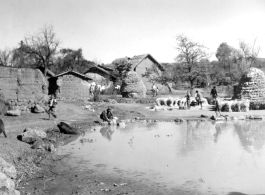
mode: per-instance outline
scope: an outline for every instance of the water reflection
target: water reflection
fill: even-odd
[[[112,139],[112,135],[114,132],[116,128],[117,127],[111,126],[105,126],[107,127],[102,127],[100,130],[101,136],[107,138],[110,142]]]
[[[242,145],[245,150],[249,152],[253,152],[255,150],[261,150],[264,145],[265,141],[265,127],[264,129],[265,123],[263,122],[259,122],[253,121],[245,122],[239,121],[235,123],[234,122],[234,127],[237,134]]]
[[[93,143],[93,147],[81,147],[77,144],[69,147],[74,157],[83,158],[89,158],[90,162],[87,167],[99,164],[105,164],[104,168],[97,167],[97,171],[120,177],[133,179],[136,183],[145,181],[145,184],[151,186],[157,183],[165,185],[166,190],[170,190],[176,188],[191,192],[191,194],[221,194],[227,194],[232,191],[253,194],[263,193],[265,190],[264,182],[265,178],[265,149],[264,145],[265,139],[265,122],[247,122],[243,121],[231,122],[212,122],[188,121],[181,124],[169,123],[137,123],[129,124],[124,130],[113,126],[101,127],[87,136],[93,139],[97,139],[97,142]],[[117,167],[121,172],[112,171]],[[253,152],[259,151],[258,155],[253,155]],[[77,149],[72,150],[73,146]],[[107,138],[110,142],[106,141]]]

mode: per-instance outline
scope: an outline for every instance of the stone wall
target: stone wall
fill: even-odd
[[[83,79],[73,75],[68,74],[60,77],[57,79],[62,79],[62,84],[60,87],[59,93],[57,94],[59,99],[64,100],[86,99],[90,98],[89,97],[89,90],[90,86],[89,82]]]
[[[264,101],[265,99],[265,76],[264,72],[259,69],[255,68],[250,68],[248,71],[243,74],[236,89],[234,94],[233,99],[239,99],[246,100],[246,99],[254,101]]]
[[[22,68],[20,69],[16,68],[4,67],[0,67],[0,91],[1,95],[5,101],[9,102],[12,106],[28,106],[28,104],[37,103],[42,102],[42,103],[48,100],[48,83],[44,76],[40,70]]]

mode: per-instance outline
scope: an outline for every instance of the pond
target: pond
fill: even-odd
[[[231,192],[239,192],[249,194],[260,194],[265,192],[265,187],[264,183],[265,179],[265,122],[259,121],[213,122],[203,122],[190,121],[179,124],[166,122],[152,123],[135,123],[129,124],[126,128],[110,127],[94,127],[86,135],[60,148],[59,154],[70,154],[73,164],[78,162],[81,169],[95,169],[100,173],[108,174],[121,178],[126,182],[126,178],[132,180],[136,183],[143,183],[147,186],[152,187],[156,187],[162,191],[157,194],[174,194],[176,189],[189,192],[189,194],[228,194]],[[81,143],[80,139],[89,138],[90,142]]]

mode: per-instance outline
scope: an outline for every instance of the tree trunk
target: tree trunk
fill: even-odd
[[[194,85],[193,81],[190,81],[190,91],[191,97],[194,97]]]
[[[47,74],[47,69],[48,68],[44,67],[44,75],[46,78]]]
[[[169,90],[170,93],[172,93],[172,90],[168,83],[166,81],[165,85]]]

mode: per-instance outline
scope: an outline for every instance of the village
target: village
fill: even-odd
[[[209,0],[199,1],[131,1],[79,1],[74,3],[68,0],[16,2],[12,0],[8,2],[0,2],[0,9],[3,14],[0,20],[4,25],[0,32],[0,195],[85,195],[89,194],[100,195],[237,195],[264,194],[265,164],[265,76],[264,29],[261,24],[264,13],[264,2],[257,0],[253,1],[213,2]]]
[[[265,82],[265,77],[264,73],[256,68],[252,68],[242,76],[239,86],[234,95],[235,100],[222,99],[221,110],[223,114],[221,117],[215,116],[213,99],[210,96],[210,89],[202,91],[204,95],[201,109],[194,97],[191,97],[191,108],[187,110],[186,90],[178,92],[180,94],[173,94],[159,95],[160,91],[152,91],[153,84],[140,77],[144,70],[152,66],[162,67],[150,54],[145,55],[136,56],[129,60],[134,63],[121,85],[116,84],[117,77],[112,75],[112,69],[98,65],[91,68],[83,74],[71,70],[56,75],[48,69],[46,78],[42,70],[44,69],[36,69],[0,67],[0,80],[2,117],[1,118],[5,125],[7,139],[1,138],[2,154],[6,159],[15,161],[18,168],[8,168],[14,170],[3,173],[10,174],[13,179],[17,178],[20,182],[17,187],[24,185],[27,180],[30,181],[39,171],[33,170],[33,167],[24,167],[23,163],[33,163],[35,168],[44,166],[36,163],[37,158],[48,158],[43,155],[47,152],[54,155],[59,142],[63,140],[67,143],[69,138],[61,135],[53,134],[59,129],[61,133],[70,134],[79,134],[78,131],[86,131],[89,126],[110,125],[100,119],[99,114],[110,106],[114,110],[114,114],[118,119],[113,125],[118,125],[123,128],[134,121],[152,123],[162,121],[181,123],[184,121],[205,121],[209,120],[216,121],[255,120],[263,120],[265,116],[265,111],[257,111],[262,108],[263,104],[258,104],[260,108],[255,108],[256,104],[250,105],[254,102],[260,102],[264,95],[264,90],[260,90]],[[49,119],[47,111],[51,95],[55,95],[58,101],[58,105],[55,111],[57,117]],[[21,158],[21,151],[24,155],[31,152],[27,150],[39,151],[37,156],[32,156],[32,161],[23,158],[20,162],[14,159]],[[71,131],[59,128],[61,123],[70,125],[67,128],[74,128]],[[9,186],[10,194],[19,194],[15,189],[14,193]],[[14,181],[9,180],[14,189]],[[161,89],[167,90],[159,85],[155,84]],[[27,190],[32,191],[29,186]],[[81,142],[87,141],[85,138]],[[31,171],[31,174],[25,173]],[[23,141],[18,144],[19,140]],[[2,168],[3,171],[8,169]],[[13,152],[14,149],[18,151]]]

